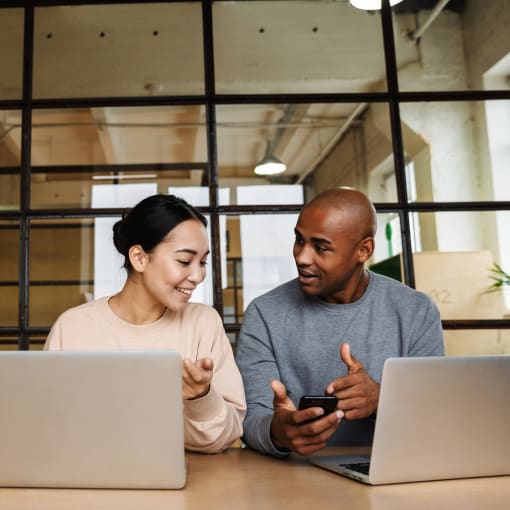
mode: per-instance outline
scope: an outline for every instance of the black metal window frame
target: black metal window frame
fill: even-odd
[[[399,92],[391,9],[388,0],[382,0],[381,19],[388,91],[373,93],[238,94],[217,94],[215,88],[213,24],[212,6],[215,0],[126,0],[118,1],[84,0],[80,1],[22,0],[4,0],[0,9],[13,7],[24,8],[23,83],[21,100],[0,100],[0,109],[22,111],[21,167],[0,167],[0,174],[20,173],[20,206],[18,210],[0,211],[0,220],[13,220],[19,222],[19,315],[17,327],[0,327],[0,343],[5,337],[18,338],[18,349],[23,350],[29,349],[30,337],[47,335],[50,327],[29,327],[29,274],[30,228],[32,220],[97,218],[123,214],[124,209],[115,208],[93,209],[30,209],[31,175],[38,172],[62,172],[61,167],[31,167],[31,146],[32,114],[34,110],[96,107],[197,105],[205,107],[206,118],[207,161],[198,165],[207,171],[210,206],[199,209],[210,215],[211,235],[211,266],[213,274],[213,292],[214,306],[222,316],[223,311],[219,215],[228,215],[297,213],[301,205],[224,206],[218,203],[216,107],[222,105],[256,104],[346,103],[358,102],[385,103],[389,106],[398,202],[392,203],[374,203],[378,213],[393,212],[399,216],[401,227],[403,272],[405,284],[415,287],[409,216],[412,212],[510,211],[510,201],[446,202],[409,202],[407,195],[404,153],[400,119],[400,104],[410,102],[424,102],[510,100],[510,91],[471,90],[467,91]],[[156,96],[37,99],[32,98],[32,81],[35,9],[39,7],[60,6],[120,4],[175,3],[180,2],[201,4],[205,90],[204,94],[183,96]],[[443,329],[510,329],[510,319],[495,320],[443,320]],[[129,170],[129,165],[74,165],[66,168],[66,172],[77,172]],[[182,165],[164,164],[146,164],[149,169],[182,169]],[[241,324],[225,324],[228,333],[238,333]]]

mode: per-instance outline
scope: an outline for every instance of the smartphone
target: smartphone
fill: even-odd
[[[299,403],[299,410],[304,409],[312,407],[321,407],[324,411],[324,416],[331,413],[335,411],[338,400],[336,396],[326,396],[322,395],[314,396],[310,396],[302,396]]]

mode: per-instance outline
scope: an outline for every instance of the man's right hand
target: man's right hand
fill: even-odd
[[[334,433],[343,416],[343,412],[338,410],[322,418],[318,418],[324,414],[323,408],[313,407],[301,410],[297,410],[293,402],[288,398],[285,386],[279,380],[273,380],[270,385],[274,393],[274,413],[271,425],[271,436],[274,446],[281,450],[289,450],[302,455],[309,455],[325,447],[327,439]]]

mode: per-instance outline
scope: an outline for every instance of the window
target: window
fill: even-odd
[[[136,197],[155,192],[182,194],[209,216],[212,255],[201,299],[216,306],[234,343],[247,305],[255,295],[295,274],[288,242],[300,206],[323,189],[350,185],[366,193],[376,205],[379,226],[374,257],[369,266],[432,295],[441,309],[449,353],[510,352],[510,291],[487,293],[494,262],[510,272],[510,186],[508,168],[510,149],[510,48],[507,1],[453,0],[433,11],[438,1],[409,0],[374,13],[357,10],[346,1],[135,1],[100,4],[97,0],[74,2],[35,0],[31,3],[11,1],[0,5],[0,63],[4,72],[0,76],[0,297],[0,348],[39,348],[57,315],[70,307],[121,285],[122,273],[106,284],[97,262],[115,251],[108,241],[110,225]],[[285,172],[275,176],[256,175],[253,168],[266,156],[275,156],[287,166]],[[250,246],[250,232],[267,232],[267,223],[279,228],[278,244],[262,241],[260,253]]]

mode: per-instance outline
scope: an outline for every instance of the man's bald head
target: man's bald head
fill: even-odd
[[[330,211],[334,213],[336,218],[341,218],[342,228],[347,229],[352,232],[355,237],[359,239],[366,237],[374,237],[377,229],[377,220],[375,208],[366,195],[357,190],[350,188],[337,188],[324,191],[319,194],[304,206],[303,211],[312,209],[316,209],[325,212]]]

